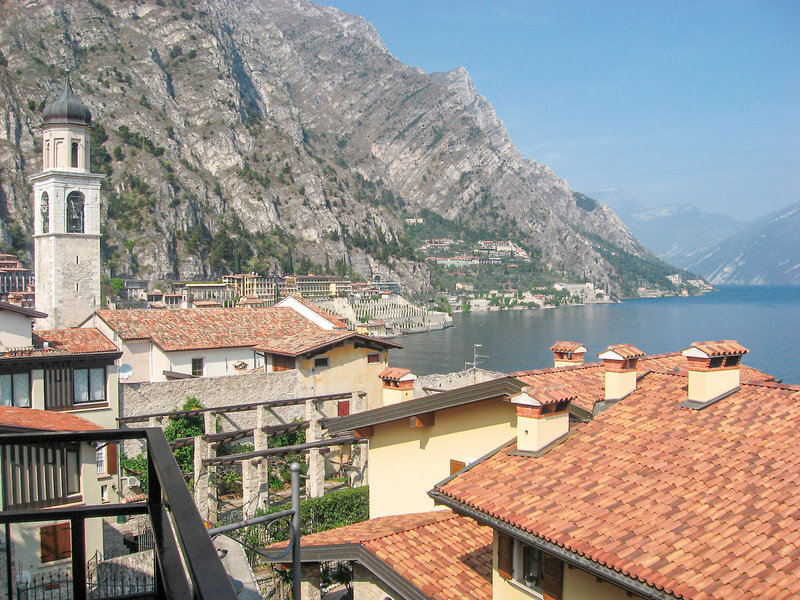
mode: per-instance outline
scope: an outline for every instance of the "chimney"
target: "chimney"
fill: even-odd
[[[584,360],[584,354],[587,350],[581,343],[562,341],[556,341],[550,349],[554,356],[554,368],[569,366],[573,366],[583,364]]]
[[[609,346],[607,350],[597,356],[604,362],[605,378],[605,401],[618,401],[630,394],[636,389],[637,367],[638,359],[646,354],[631,344],[619,344],[617,345]]]
[[[693,403],[705,404],[737,389],[740,384],[740,364],[742,356],[749,351],[734,340],[722,340],[720,341],[696,342],[681,352],[687,358],[688,380],[688,402]]]
[[[575,398],[575,394],[569,391],[562,385],[539,389],[525,388],[520,394],[511,398],[511,402],[516,405],[517,419],[517,450],[525,452],[539,452],[549,445],[569,432],[569,415],[568,408],[571,401]]]
[[[413,398],[414,390],[414,383],[417,377],[407,369],[388,367],[378,375],[383,381],[383,405],[385,406],[407,401]]]

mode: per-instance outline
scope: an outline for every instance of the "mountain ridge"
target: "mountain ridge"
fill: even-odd
[[[6,98],[0,144],[4,168],[0,185],[0,239],[6,247],[24,247],[23,237],[31,231],[31,204],[26,179],[40,169],[36,127],[44,100],[55,98],[64,82],[62,66],[72,66],[74,90],[95,116],[93,169],[106,172],[104,258],[107,276],[141,276],[157,279],[208,279],[236,269],[288,269],[299,260],[362,274],[398,277],[416,291],[429,286],[430,272],[403,239],[403,217],[427,208],[445,217],[484,228],[490,235],[513,236],[536,253],[542,267],[588,280],[615,293],[673,271],[640,244],[607,206],[583,199],[545,165],[521,156],[490,104],[478,93],[464,68],[430,75],[396,61],[365,19],[302,0],[176,1],[134,5],[115,0],[50,1],[5,4],[0,27],[0,88]],[[650,265],[623,281],[620,260]]]

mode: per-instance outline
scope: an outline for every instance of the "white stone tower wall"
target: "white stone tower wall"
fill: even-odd
[[[88,172],[90,169],[89,130],[84,126],[63,124],[43,131],[42,158],[42,169],[46,171],[50,169]],[[78,167],[72,167],[72,142],[78,142]]]

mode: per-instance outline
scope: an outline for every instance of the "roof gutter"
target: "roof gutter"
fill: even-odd
[[[468,517],[556,557],[573,566],[648,600],[675,600],[683,597],[673,595],[665,591],[658,590],[649,585],[642,583],[615,570],[600,564],[554,543],[529,533],[508,523],[443,494],[435,488],[427,493],[437,504],[445,505],[458,514]]]

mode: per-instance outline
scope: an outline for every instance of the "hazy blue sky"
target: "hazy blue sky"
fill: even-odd
[[[747,221],[800,199],[800,1],[659,1],[389,0],[328,0],[327,4],[363,17],[374,25],[391,53],[403,62],[433,73],[466,66],[479,92],[491,102],[522,154],[548,165],[576,190],[591,194],[613,188],[650,206],[672,203],[692,203],[707,212],[723,212]]]

